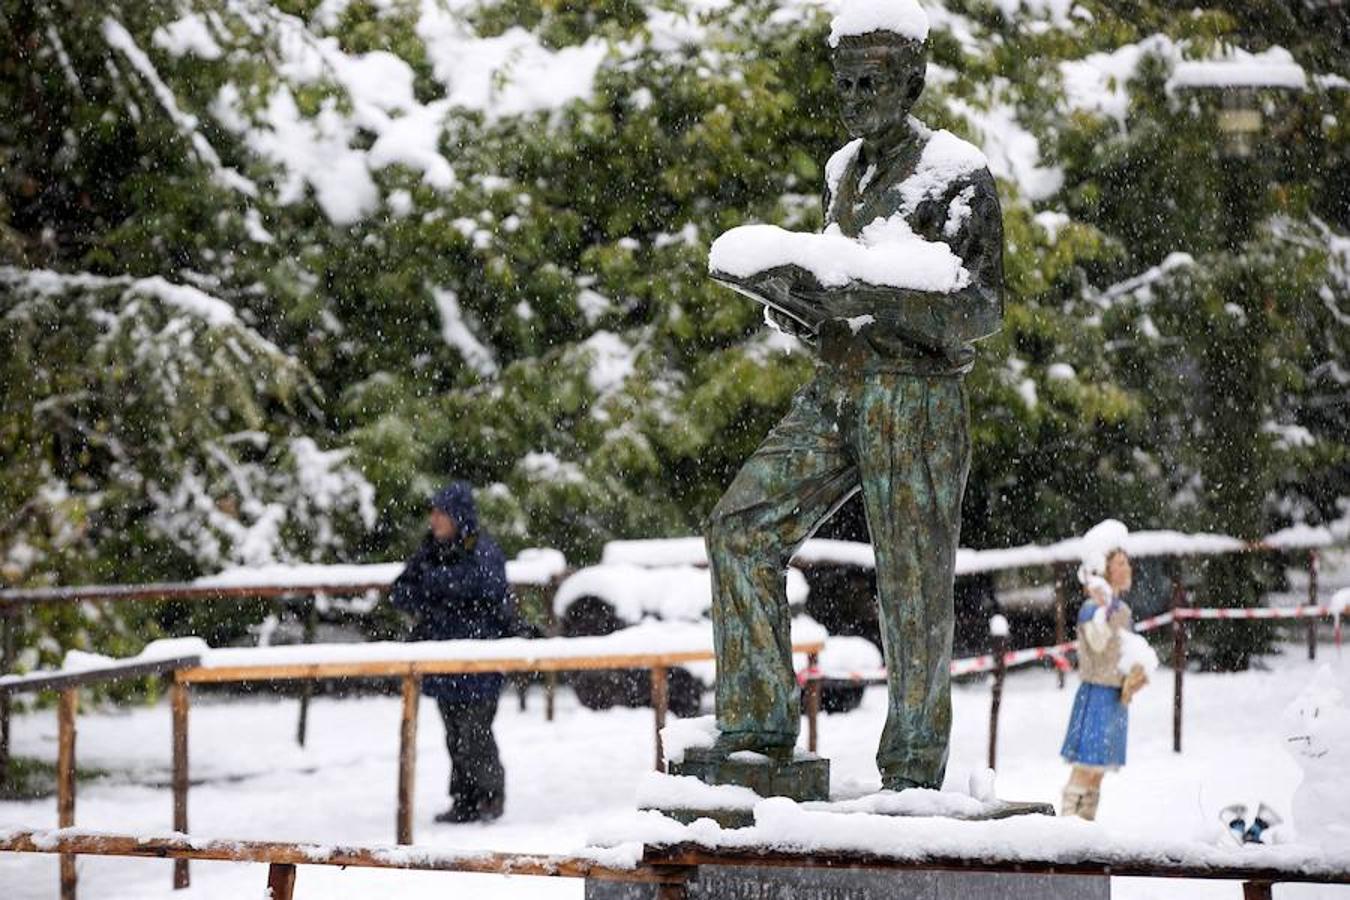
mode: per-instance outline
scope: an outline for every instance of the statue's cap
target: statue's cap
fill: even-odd
[[[867,37],[869,41],[889,38],[924,43],[930,29],[927,15],[915,0],[845,0],[832,20],[828,43],[831,48],[838,48],[843,40]]]

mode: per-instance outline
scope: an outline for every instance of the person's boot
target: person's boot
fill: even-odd
[[[435,822],[443,824],[460,824],[474,822],[479,820],[480,797],[467,786],[459,783],[450,791],[451,807],[433,818]]]
[[[487,822],[493,821],[501,817],[504,811],[504,796],[498,794],[497,796],[483,799],[478,806],[478,821]]]
[[[1100,789],[1084,791],[1080,805],[1078,815],[1088,821],[1095,821],[1097,813],[1100,796]]]
[[[920,788],[924,788],[925,785],[903,776],[891,776],[883,775],[882,782],[882,786],[883,790],[899,792],[904,790]]]
[[[434,821],[441,824],[461,824],[479,821],[482,817],[480,812],[477,808],[459,803],[455,803],[447,810],[435,816]]]
[[[1087,792],[1084,788],[1072,783],[1064,788],[1060,815],[1063,817],[1076,816],[1085,817],[1082,812],[1084,799]]]

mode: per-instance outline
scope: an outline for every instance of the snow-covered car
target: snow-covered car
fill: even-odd
[[[711,605],[711,580],[702,538],[679,538],[612,542],[605,547],[601,563],[578,570],[560,584],[554,598],[554,613],[563,636],[605,635],[647,621],[706,621]],[[881,665],[881,656],[874,644],[862,637],[829,636],[821,655],[820,668],[827,676],[822,691],[822,708],[830,712],[852,710],[861,702],[863,686],[848,679],[846,672],[875,672]],[[571,680],[581,704],[598,709],[616,705],[643,706],[651,700],[648,674],[644,671],[618,670],[574,673]],[[697,715],[704,691],[713,682],[713,663],[691,664],[670,670],[669,701],[671,712],[681,716]],[[795,566],[787,568],[786,584],[788,600],[794,614],[804,617],[810,588],[803,572]],[[797,661],[799,671],[805,667],[805,658]]]

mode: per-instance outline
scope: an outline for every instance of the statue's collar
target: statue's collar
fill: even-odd
[[[864,141],[857,156],[857,164],[862,172],[874,164],[888,168],[903,163],[910,163],[917,160],[929,136],[916,131],[909,131],[903,139],[881,143],[877,145]]]

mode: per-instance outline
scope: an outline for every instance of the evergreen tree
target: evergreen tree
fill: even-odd
[[[612,538],[696,533],[716,498],[810,373],[810,357],[764,324],[759,309],[706,279],[707,246],[725,228],[752,221],[818,229],[823,162],[845,138],[834,112],[824,10],[771,0],[719,5],[621,0],[442,2],[438,0],[200,0],[108,5],[0,0],[0,119],[0,309],[17,353],[4,363],[0,517],[7,578],[20,582],[178,578],[241,561],[399,558],[421,529],[425,497],[451,475],[479,485],[486,519],[511,551],[541,543],[586,563]],[[986,148],[1004,200],[1008,292],[1004,332],[984,343],[970,385],[975,449],[962,543],[983,548],[1061,538],[1111,515],[1143,527],[1217,530],[1253,539],[1290,523],[1343,523],[1349,515],[1345,342],[1350,305],[1350,193],[1344,11],[1331,5],[1225,0],[1200,10],[1168,0],[1025,5],[949,0],[933,4],[929,85],[917,114]],[[1189,63],[1210,60],[1301,67],[1303,83],[1253,93],[1264,124],[1244,157],[1226,154],[1232,105],[1222,91],[1193,90],[1175,77]],[[1208,566],[1200,602],[1252,604],[1272,574],[1238,558]],[[1218,629],[1208,641],[1215,664],[1240,667],[1256,644]]]

